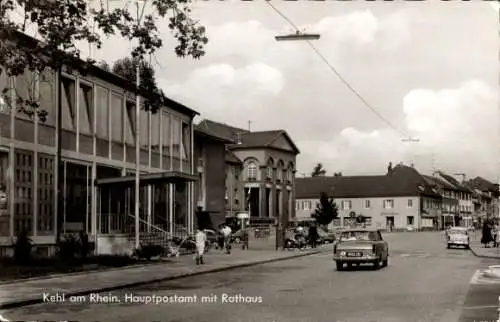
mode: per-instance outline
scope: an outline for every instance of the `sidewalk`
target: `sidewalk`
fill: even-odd
[[[473,254],[478,257],[485,258],[500,259],[500,247],[498,248],[494,248],[492,247],[486,248],[480,243],[481,237],[481,232],[479,231],[474,232],[470,233],[470,249]]]
[[[43,278],[0,284],[0,309],[5,309],[40,303],[43,303],[43,292],[64,294],[67,298],[73,295],[86,295],[91,293],[104,292],[146,284],[216,272],[305,256],[331,250],[331,245],[326,245],[314,250],[294,251],[260,251],[252,250],[244,251],[235,249],[230,256],[217,251],[211,251],[205,255],[205,264],[197,266],[192,256],[183,256],[175,258],[168,258],[157,264],[151,264],[146,266],[132,267],[102,271]]]

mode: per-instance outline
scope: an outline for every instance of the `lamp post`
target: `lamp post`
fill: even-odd
[[[320,40],[320,34],[311,34],[302,32],[295,28],[295,33],[283,35],[278,35],[274,37],[276,41],[280,42],[285,41],[304,41],[308,42],[312,40]],[[285,239],[285,235],[287,227],[285,227],[288,222],[288,218],[285,218],[282,214],[278,214],[279,218],[278,219],[278,223],[276,231],[276,249],[283,247]],[[287,215],[288,217],[288,212],[291,210],[288,210]],[[269,2],[267,3],[272,6]]]

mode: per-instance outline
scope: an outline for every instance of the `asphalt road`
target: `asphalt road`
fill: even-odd
[[[4,317],[10,320],[130,321],[267,321],[362,322],[439,321],[443,322],[495,320],[493,306],[497,304],[498,297],[489,284],[489,294],[484,285],[470,285],[471,278],[477,270],[491,264],[492,260],[481,260],[464,249],[446,250],[442,233],[396,233],[385,236],[390,248],[389,266],[378,271],[368,268],[339,272],[335,270],[331,255],[327,253],[252,267],[162,283],[113,293],[121,303],[109,304],[89,303],[90,299],[74,299],[81,303],[48,303],[1,312]],[[130,303],[125,300],[146,301],[154,295],[177,303]],[[486,311],[480,307],[486,301],[492,303]],[[468,291],[476,287],[483,287],[483,291]],[[500,291],[500,284],[495,287]]]

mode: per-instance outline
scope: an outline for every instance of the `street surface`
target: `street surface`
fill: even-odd
[[[364,268],[341,272],[336,272],[330,253],[321,254],[246,268],[182,279],[109,294],[93,295],[93,301],[116,301],[120,303],[106,304],[89,303],[89,297],[74,300],[80,303],[69,303],[69,298],[63,303],[47,303],[0,312],[3,317],[12,321],[19,320],[128,321],[264,321],[365,322],[438,321],[442,322],[493,321],[497,320],[498,296],[500,292],[500,284],[483,283],[475,272],[499,261],[476,258],[471,252],[461,249],[447,250],[444,241],[444,233],[426,233],[394,233],[383,236],[389,243],[390,253],[389,266],[378,271]],[[155,304],[145,302],[158,299],[172,302]]]

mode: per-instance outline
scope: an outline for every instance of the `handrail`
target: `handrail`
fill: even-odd
[[[161,232],[168,234],[169,234],[171,233],[160,228],[159,227],[149,223],[146,221],[140,218],[139,217],[139,221],[149,226],[150,227],[152,227],[160,231]],[[134,218],[136,218],[134,217],[136,216],[128,214],[130,215],[127,216]]]

